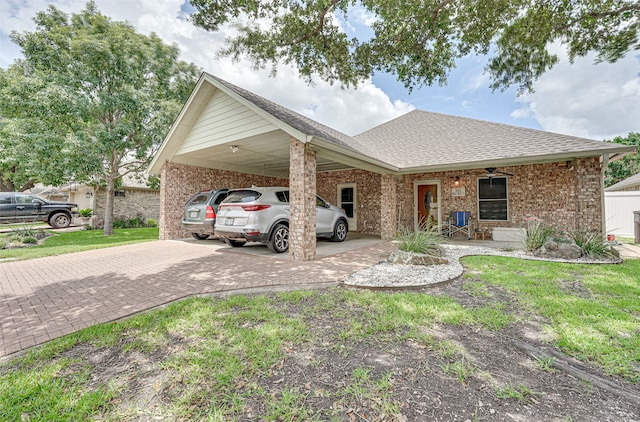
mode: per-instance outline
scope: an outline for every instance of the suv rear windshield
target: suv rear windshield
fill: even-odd
[[[252,202],[258,199],[261,195],[261,193],[253,190],[239,190],[237,191],[230,192],[226,199],[225,199],[224,203],[243,203]]]
[[[206,204],[210,198],[210,194],[208,194],[200,193],[195,195],[186,203],[189,205],[199,205]]]

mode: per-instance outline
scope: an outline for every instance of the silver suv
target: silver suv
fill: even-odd
[[[236,247],[242,246],[248,241],[254,241],[264,243],[273,251],[279,253],[287,251],[289,247],[289,187],[254,187],[250,188],[230,190],[227,197],[219,206],[214,234],[231,246]],[[344,211],[330,204],[318,196],[316,202],[316,237],[328,237],[333,241],[341,242],[345,240],[348,230],[347,216]]]

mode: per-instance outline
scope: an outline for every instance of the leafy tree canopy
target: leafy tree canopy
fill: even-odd
[[[622,159],[610,162],[605,173],[605,187],[608,187],[636,174],[640,173],[640,157],[637,152],[640,151],[640,132],[632,132],[626,137],[617,137],[612,140],[607,140],[607,142],[612,142],[627,145],[635,146],[636,148],[635,152],[630,154],[625,155]]]
[[[214,31],[227,24],[233,25],[236,30],[221,53],[238,59],[247,54],[259,68],[279,61],[296,64],[302,74],[310,80],[315,73],[329,82],[338,81],[352,86],[377,71],[392,73],[408,88],[445,82],[456,59],[472,53],[479,54],[495,53],[486,67],[493,80],[492,87],[500,90],[517,83],[521,91],[531,90],[533,81],[558,62],[558,56],[548,50],[550,43],[560,42],[566,47],[570,60],[596,51],[598,61],[614,62],[632,50],[640,48],[638,39],[640,10],[640,2],[628,0],[429,0],[410,1],[355,0],[191,0],[195,10],[192,19],[197,26]],[[368,40],[350,36],[342,29],[356,22],[355,16],[370,15],[372,35]]]
[[[53,183],[72,180],[105,184],[107,188],[106,214],[104,218],[105,234],[112,234],[113,192],[117,179],[126,173],[142,171],[147,165],[195,84],[199,71],[196,66],[178,60],[178,47],[165,45],[155,33],[147,36],[136,33],[131,24],[112,21],[98,11],[94,2],[90,1],[80,13],[69,16],[53,6],[35,16],[36,30],[32,32],[12,33],[10,38],[21,47],[25,59],[16,61],[5,71],[0,71],[0,123],[5,123],[3,141],[15,145],[14,158],[24,160],[31,176],[41,181]]]

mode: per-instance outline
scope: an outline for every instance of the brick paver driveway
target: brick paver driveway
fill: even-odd
[[[317,285],[336,282],[352,272],[365,268],[382,260],[388,251],[388,243],[382,243],[307,262],[294,262],[283,256],[258,256],[230,251],[220,244],[209,242],[198,244],[180,241],[155,241],[138,244],[22,261],[0,263],[0,356],[5,356],[95,324],[111,321],[188,296],[248,289]]]

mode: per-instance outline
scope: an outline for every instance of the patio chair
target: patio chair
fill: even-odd
[[[448,231],[448,237],[454,237],[456,233],[461,233],[465,235],[471,241],[472,235],[471,212],[467,211],[452,211],[447,223]]]

